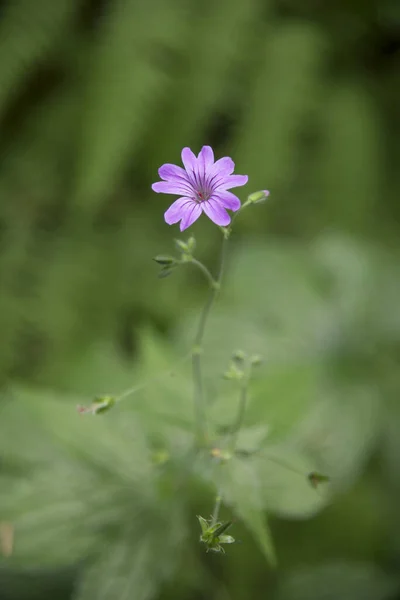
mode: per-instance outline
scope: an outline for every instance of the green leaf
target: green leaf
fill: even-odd
[[[342,85],[333,85],[327,92],[326,101],[321,108],[322,134],[324,138],[315,157],[315,177],[319,185],[316,191],[316,196],[321,199],[317,210],[323,210],[323,218],[331,223],[334,228],[344,228],[354,232],[375,232],[377,225],[374,208],[379,201],[381,190],[380,169],[381,157],[380,153],[381,133],[377,108],[367,90],[355,79],[347,79]]]
[[[244,172],[248,174],[254,190],[268,187],[278,191],[290,177],[298,138],[299,128],[311,109],[310,104],[318,91],[319,73],[325,62],[324,38],[319,27],[311,22],[286,19],[271,27],[264,39],[263,47],[258,48],[259,68],[252,88],[246,90],[247,109],[238,143],[238,162],[243,165]]]
[[[219,542],[222,544],[231,544],[235,542],[235,538],[229,535],[220,535],[219,538]]]
[[[255,0],[239,1],[222,0],[203,5],[199,16],[191,14],[190,26],[186,27],[181,39],[184,43],[185,68],[180,71],[174,82],[173,91],[166,104],[161,104],[158,117],[153,126],[154,135],[147,162],[153,172],[162,162],[178,160],[179,149],[189,144],[191,140],[203,140],[203,132],[226,96],[232,101],[230,90],[232,80],[237,78],[231,74],[237,70],[248,43],[246,27],[253,28],[258,16],[259,7]]]
[[[306,415],[293,432],[293,441],[301,456],[305,454],[309,457],[312,465],[308,472],[316,471],[330,477],[331,481],[329,485],[334,490],[342,491],[352,485],[362,472],[376,446],[382,431],[383,424],[380,398],[375,389],[368,385],[340,385],[335,389],[326,389],[325,398]],[[318,489],[322,493],[322,486]]]
[[[197,516],[198,519],[201,527],[202,533],[203,534],[204,534],[208,531],[209,525],[207,521],[207,520],[200,516]]]
[[[218,469],[216,476],[219,481],[215,484],[220,486],[222,496],[224,503],[231,505],[235,513],[243,522],[256,541],[265,557],[271,566],[276,566],[277,559],[273,542],[270,531],[268,527],[266,515],[263,509],[263,504],[257,475],[250,462],[237,459],[233,459]]]
[[[87,87],[81,125],[81,143],[79,147],[77,179],[73,201],[87,210],[95,210],[115,187],[132,154],[143,138],[149,120],[168,84],[168,77],[158,61],[149,56],[150,49],[169,49],[173,52],[181,43],[182,38],[180,29],[185,22],[185,15],[175,3],[155,0],[150,8],[145,4],[140,4],[133,0],[116,0],[109,5],[107,17],[101,21],[92,54],[87,64],[88,69],[86,78]]]
[[[253,536],[271,567],[277,567],[278,562],[272,537],[272,535],[267,522],[267,517],[265,512],[255,508],[253,508],[245,503],[237,502],[236,507],[237,512],[250,532]]]
[[[266,446],[262,451],[247,459],[242,459],[250,461],[257,474],[264,507],[272,513],[288,518],[309,518],[317,513],[325,507],[330,498],[330,488],[318,488],[318,492],[310,485],[309,474],[315,467],[316,463],[297,447],[286,444],[279,444],[275,446]]]
[[[108,543],[102,555],[83,575],[78,583],[73,600],[106,600],[110,598],[118,600],[134,597],[140,600],[148,600],[154,597],[158,589],[157,581],[154,571],[154,554],[157,550],[152,537],[140,538],[133,544],[131,539],[123,538],[114,543]]]
[[[186,540],[187,530],[182,525],[181,507],[175,506],[161,511],[153,508],[153,512],[144,510],[142,517],[133,522],[129,520],[120,523],[121,528],[117,539],[102,545],[100,552],[89,569],[85,570],[78,584],[74,600],[105,600],[109,598],[120,600],[133,597],[139,600],[148,600],[156,596],[163,582],[170,580],[174,574]]]
[[[373,564],[361,563],[336,562],[315,566],[299,568],[285,574],[278,586],[276,600],[319,600],[323,598],[327,600],[378,600],[386,600],[397,595],[400,585],[398,577],[389,575]]]
[[[54,3],[50,0],[37,0],[34,4],[28,0],[13,0],[13,2],[4,7],[0,24],[0,54],[4,57],[0,74],[0,113],[2,113],[8,99],[14,94],[16,89],[25,75],[56,46],[67,32],[80,3],[76,0],[58,0]]]
[[[176,261],[176,259],[174,257],[166,255],[158,255],[152,259],[160,265],[171,265],[175,263]]]

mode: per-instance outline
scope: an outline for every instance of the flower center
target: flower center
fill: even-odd
[[[200,202],[207,201],[211,195],[211,192],[203,188],[204,189],[200,189],[196,190],[196,196],[195,200],[200,203]]]

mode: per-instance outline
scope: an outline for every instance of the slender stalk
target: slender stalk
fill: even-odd
[[[202,346],[207,320],[212,306],[220,288],[224,269],[225,259],[229,234],[229,230],[223,230],[224,236],[221,252],[220,262],[217,279],[214,280],[206,267],[196,261],[195,263],[207,276],[211,284],[209,295],[202,311],[194,341],[194,346],[192,352],[192,370],[194,386],[194,398],[195,414],[196,436],[200,445],[203,445],[208,440],[208,431],[207,420],[204,397],[204,390],[202,372]]]
[[[156,381],[168,375],[173,373],[175,367],[189,359],[191,354],[190,352],[185,355],[179,360],[171,367],[152,377],[147,379],[141,383],[134,386],[124,391],[120,394],[115,397],[115,401],[118,402],[130,396],[135,394],[140,391],[148,387],[151,383]]]
[[[210,286],[215,286],[216,282],[207,267],[202,263],[193,257],[191,257],[190,262],[191,263],[198,267],[203,273],[207,279],[210,284]]]
[[[222,496],[219,490],[216,497],[214,508],[213,511],[211,524],[212,526],[216,524],[218,520],[219,514],[220,509],[222,501]]]
[[[235,451],[238,437],[241,428],[243,424],[246,409],[248,389],[248,379],[246,378],[242,383],[240,389],[239,403],[237,416],[232,428],[231,450],[232,454]]]
[[[235,452],[238,436],[243,423],[246,409],[249,377],[246,377],[242,382],[240,388],[239,404],[237,416],[233,425],[231,435],[232,435],[230,449],[232,456]],[[220,509],[222,502],[222,492],[219,490],[216,497],[212,518],[212,525],[215,525],[218,519]]]

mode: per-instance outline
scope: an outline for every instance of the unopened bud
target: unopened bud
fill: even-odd
[[[225,373],[223,373],[223,378],[227,380],[240,380],[243,378],[244,374],[242,370],[237,367],[233,362]]]
[[[170,256],[164,255],[159,255],[155,257],[154,256],[153,260],[160,265],[166,266],[175,264],[176,262],[175,258]]]
[[[254,355],[250,358],[250,362],[252,366],[259,366],[262,364],[263,360],[261,356],[262,355]]]
[[[170,266],[164,266],[161,270],[158,275],[158,278],[165,278],[172,274],[173,268]]]
[[[265,201],[271,193],[267,190],[262,190],[257,192],[256,192],[248,196],[248,201],[255,204],[261,203]]]
[[[190,253],[193,253],[196,247],[196,241],[194,237],[192,236],[188,239],[187,243],[187,247]]]
[[[78,412],[82,414],[100,414],[105,412],[111,409],[115,405],[116,401],[114,397],[108,396],[104,396],[102,397],[98,397],[94,399],[92,403],[89,407],[81,406],[77,407]]]
[[[241,350],[236,350],[232,355],[232,360],[236,362],[236,363],[240,363],[240,364],[244,362],[246,358],[246,354]]]
[[[312,487],[316,489],[318,485],[323,483],[327,483],[331,480],[328,476],[315,472],[309,473],[308,478],[308,479]]]
[[[189,248],[187,243],[181,240],[177,239],[175,239],[175,244],[178,250],[182,251],[183,252],[189,252]]]

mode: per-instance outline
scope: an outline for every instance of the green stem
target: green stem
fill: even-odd
[[[213,526],[217,523],[219,515],[219,513],[222,501],[222,496],[219,490],[216,497],[216,498],[214,507],[212,517],[211,525]]]
[[[146,388],[153,382],[173,373],[175,367],[180,364],[186,361],[192,354],[189,352],[179,360],[173,366],[166,370],[146,380],[139,384],[127,389],[120,394],[115,397],[115,401],[117,402],[121,401],[130,396],[135,394],[140,391]]]
[[[191,263],[198,267],[203,273],[207,279],[210,284],[210,286],[215,286],[216,282],[210,272],[205,265],[193,257],[191,257],[190,262]]]
[[[232,217],[231,222],[231,228],[233,224],[233,223],[246,207],[250,205],[251,203],[248,199],[246,202],[242,204],[238,211],[236,211]]]
[[[232,428],[231,452],[233,454],[236,448],[237,441],[240,430],[243,424],[246,409],[248,389],[248,378],[245,378],[242,383],[240,387],[240,391],[238,411],[237,416]]]
[[[194,346],[192,352],[192,370],[194,386],[194,396],[196,435],[199,444],[202,445],[206,442],[208,437],[206,412],[205,408],[201,358],[202,354],[202,347],[206,324],[211,309],[220,288],[224,269],[229,230],[223,230],[224,236],[221,252],[220,262],[217,279],[215,280],[206,268],[199,261],[193,261],[207,276],[211,284],[210,292],[205,305],[202,311],[194,341]]]
[[[240,388],[240,392],[238,412],[232,430],[231,451],[232,455],[234,454],[238,437],[239,432],[243,424],[245,413],[247,401],[248,385],[249,378],[247,376],[243,381]],[[218,519],[219,513],[222,501],[222,494],[219,490],[216,499],[212,516],[212,525],[215,525]]]
[[[234,454],[238,436],[239,432],[244,420],[245,413],[247,401],[248,381],[247,377],[243,382],[240,389],[240,393],[238,413],[232,428],[231,453]],[[216,524],[218,520],[220,508],[222,503],[222,493],[220,489],[217,494],[213,511],[212,518],[212,525]]]

